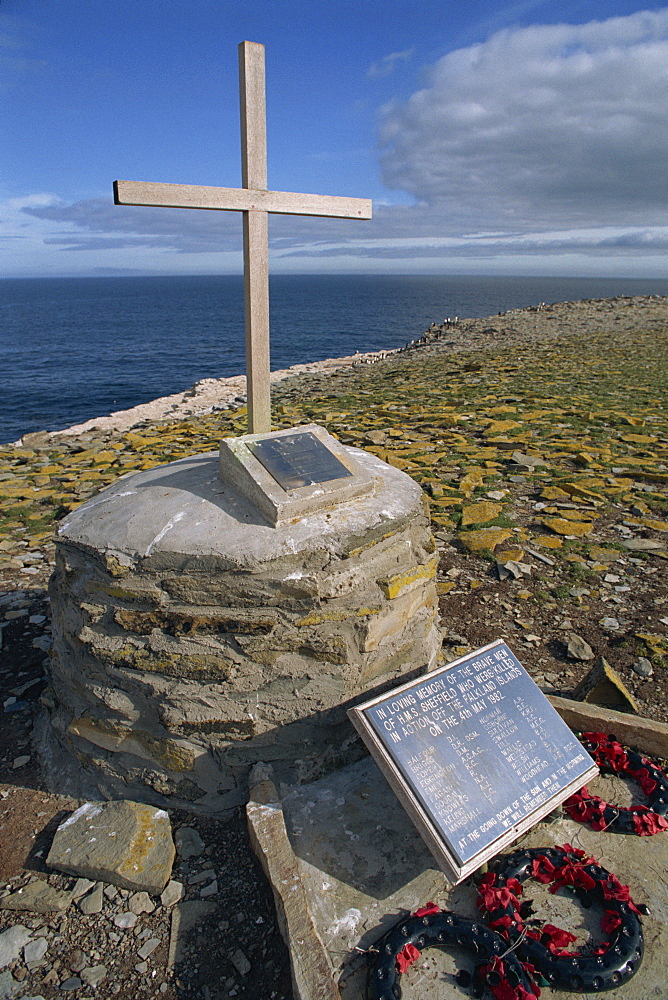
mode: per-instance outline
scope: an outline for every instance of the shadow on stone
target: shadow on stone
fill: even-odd
[[[181,491],[185,494],[196,496],[218,507],[230,517],[244,524],[256,524],[263,527],[271,527],[270,522],[238,492],[231,486],[220,479],[217,453],[203,453],[178,462],[178,470],[160,473],[160,469],[155,470],[161,486]],[[143,488],[155,488],[155,478],[145,483],[135,481],[134,485],[139,491]],[[173,463],[167,467],[173,470],[177,463]]]
[[[332,773],[322,780],[290,788],[284,786],[281,791],[286,826],[295,854],[310,865],[365,894],[379,900],[386,899],[425,870],[436,868],[436,863],[374,762],[368,756],[357,763]]]
[[[50,818],[47,824],[37,834],[23,866],[27,870],[44,873],[49,873],[54,870],[47,865],[45,860],[47,856],[57,829],[73,810],[62,809]]]

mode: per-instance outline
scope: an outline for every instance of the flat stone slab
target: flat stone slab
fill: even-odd
[[[327,954],[342,1000],[364,1000],[367,949],[402,917],[433,900],[441,907],[478,920],[473,876],[453,888],[440,871],[373,761],[368,758],[307,785],[281,788],[280,803],[313,922]],[[634,902],[648,904],[651,914],[642,918],[646,951],[639,971],[629,983],[606,994],[613,1000],[646,1000],[665,997],[665,955],[668,948],[668,888],[662,874],[668,869],[668,835],[645,838],[598,832],[567,819],[537,825],[511,848],[548,847],[571,843],[585,850],[629,887]],[[457,967],[469,967],[470,958],[464,951],[459,965],[455,953],[429,949],[401,980],[404,996],[419,996],[421,1000],[442,1000],[445,988],[459,996],[453,977]],[[576,903],[544,893],[550,919],[561,928],[576,930],[587,913]],[[600,777],[588,786],[608,800],[622,802],[623,783],[614,778]],[[542,989],[542,1000],[573,1000],[582,994]]]
[[[57,889],[41,879],[36,879],[20,889],[0,899],[0,909],[41,913],[50,913],[67,910],[73,898],[73,892],[67,892]]]
[[[112,884],[124,888],[158,894],[164,889],[170,877],[175,851],[168,814],[163,810],[137,802],[121,801],[85,803],[60,824],[57,830],[46,862],[48,866],[75,875]]]
[[[4,968],[19,956],[23,947],[31,940],[31,932],[24,925],[15,925],[0,933],[0,968]]]

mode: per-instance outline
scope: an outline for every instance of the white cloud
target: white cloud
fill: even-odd
[[[271,271],[276,272],[374,271],[474,273],[631,274],[663,276],[668,248],[668,226],[613,226],[506,230],[448,231],[430,206],[422,205],[374,207],[374,219],[370,222],[277,216],[270,218]],[[11,249],[17,275],[33,254],[38,258],[46,246],[52,273],[85,273],[86,268],[133,268],[168,273],[205,273],[241,270],[241,225],[236,213],[117,207],[108,199],[95,199],[66,205],[44,195],[29,196],[16,218],[23,218],[23,250]]]
[[[375,204],[372,222],[277,216],[270,218],[272,268],[277,271],[380,270],[468,273],[665,274],[668,244],[668,8],[584,25],[538,26],[500,30],[484,42],[447,54],[432,67],[427,86],[404,102],[391,105],[382,112],[382,166],[386,185],[414,197],[415,204]],[[22,238],[12,237],[17,273],[31,253],[49,253],[50,268],[136,267],[175,273],[240,270],[241,222],[237,213],[118,207],[108,197],[66,204],[50,195],[37,194],[8,206],[8,229]],[[393,66],[410,55],[408,50],[384,58]]]
[[[381,135],[383,178],[388,187],[404,190],[436,212],[434,221],[452,231],[465,227],[533,228],[554,225],[647,224],[668,219],[668,8],[581,25],[536,26],[501,30],[484,42],[447,54],[431,68],[428,85],[403,102],[385,108]]]
[[[26,204],[23,210],[25,215],[59,225],[57,230],[45,236],[45,242],[72,250],[135,248],[139,246],[159,247],[186,253],[205,253],[239,248],[241,244],[241,222],[238,213],[214,211],[187,211],[180,209],[115,206],[110,198],[87,199],[69,205],[59,202],[43,204]]]
[[[405,62],[411,59],[415,51],[414,47],[403,51],[390,53],[384,56],[370,65],[367,71],[366,76],[370,78],[386,77],[392,74],[398,63]]]

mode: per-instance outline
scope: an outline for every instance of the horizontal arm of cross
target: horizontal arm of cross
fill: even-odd
[[[204,209],[231,211],[260,211],[269,213],[344,218],[370,219],[372,215],[372,201],[367,199],[272,191],[146,182],[120,181],[114,181],[114,202],[118,205]]]

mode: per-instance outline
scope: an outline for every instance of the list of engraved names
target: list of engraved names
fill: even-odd
[[[464,863],[555,795],[589,767],[591,760],[504,643],[484,654],[437,672],[364,711],[406,781],[460,863]]]

